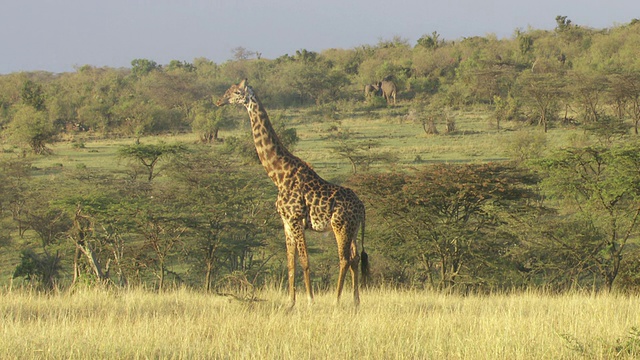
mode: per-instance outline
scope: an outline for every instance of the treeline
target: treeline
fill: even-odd
[[[206,59],[160,65],[149,59],[134,59],[131,69],[81,67],[71,74],[21,73],[0,76],[0,135],[40,154],[62,134],[84,132],[101,137],[135,137],[166,132],[195,131],[204,143],[216,141],[219,129],[235,126],[234,115],[214,107],[214,97],[241,78],[249,78],[269,108],[310,107],[314,109],[339,108],[346,112],[363,106],[372,109],[389,106],[378,97],[365,99],[363,86],[391,78],[398,86],[400,107],[424,123],[446,116],[447,110],[480,104],[490,110],[495,127],[508,120],[539,125],[542,132],[553,126],[582,126],[588,135],[579,146],[569,147],[542,160],[536,157],[541,141],[532,135],[515,140],[513,163],[421,166],[415,170],[398,169],[392,174],[359,172],[346,181],[367,202],[367,238],[374,268],[374,283],[453,289],[489,289],[538,286],[559,290],[585,286],[596,289],[635,288],[640,284],[637,247],[640,183],[640,146],[636,135],[640,112],[639,21],[601,31],[579,26],[559,15],[554,31],[518,30],[510,40],[490,36],[447,41],[434,32],[421,38],[414,46],[399,38],[369,46],[313,52],[302,50],[270,60],[238,47],[235,60],[218,65]],[[13,277],[29,279],[45,288],[85,280],[121,284],[152,284],[161,289],[168,283],[247,291],[264,282],[280,283],[286,277],[281,225],[273,207],[275,190],[258,166],[246,166],[232,156],[220,156],[221,151],[252,153],[228,140],[225,147],[135,144],[121,149],[120,156],[131,161],[131,167],[104,172],[80,166],[74,169],[33,169],[29,157],[9,156],[0,163],[0,247],[22,249]],[[334,245],[319,238],[312,267],[317,286],[331,285],[335,266]],[[164,164],[163,176],[158,178],[156,164]]]
[[[372,261],[373,284],[468,291],[539,287],[556,291],[580,288],[600,290],[636,290],[640,284],[640,248],[638,244],[640,209],[640,143],[634,134],[609,141],[595,133],[596,142],[590,146],[566,148],[540,160],[479,164],[438,164],[391,172],[368,172],[352,175],[346,184],[356,190],[367,206],[366,245]],[[114,171],[83,167],[35,169],[29,158],[11,156],[0,162],[0,247],[3,251],[3,273],[46,289],[82,283],[105,283],[123,286],[149,286],[160,289],[179,284],[249,296],[258,285],[283,283],[287,276],[282,226],[273,204],[276,190],[259,165],[248,166],[216,147],[159,143],[123,146],[118,152],[130,165]],[[332,237],[318,236],[311,241],[312,268],[315,285],[324,289],[333,285],[336,274],[335,244]]]
[[[0,201],[3,221],[0,227],[0,244],[5,249],[22,249],[12,277],[26,279],[37,285],[48,289],[80,282],[106,282],[123,286],[151,284],[162,290],[167,283],[197,285],[207,289],[234,273],[245,274],[256,269],[258,263],[265,267],[264,247],[268,244],[265,240],[279,238],[274,233],[279,229],[269,186],[258,176],[228,161],[222,160],[207,147],[189,149],[183,145],[139,145],[121,147],[119,155],[132,161],[120,171],[93,170],[82,166],[72,169],[37,170],[28,159],[14,157],[0,162]],[[158,162],[164,162],[162,180],[156,177],[160,167]],[[278,268],[270,263],[263,276]],[[56,176],[42,176],[44,172],[53,171]],[[16,261],[19,250],[14,250]]]
[[[539,124],[546,128],[559,120],[574,123],[592,123],[606,116],[630,120],[636,128],[640,117],[640,64],[637,49],[640,33],[638,20],[608,29],[598,30],[575,25],[565,16],[557,16],[557,27],[551,31],[529,29],[516,31],[511,39],[498,39],[492,35],[445,41],[437,32],[421,37],[414,46],[399,38],[350,49],[329,49],[320,53],[304,50],[274,59],[262,59],[260,54],[243,48],[235,49],[235,60],[220,64],[201,58],[189,62],[174,60],[164,66],[148,59],[134,59],[129,69],[97,68],[86,64],[72,73],[17,73],[0,76],[0,123],[4,136],[22,143],[30,143],[36,152],[43,151],[42,141],[52,141],[59,132],[67,130],[91,130],[103,136],[138,136],[170,131],[197,131],[204,141],[216,139],[218,129],[234,125],[213,106],[212,97],[243,78],[249,78],[254,87],[259,88],[262,99],[271,109],[328,104],[348,106],[364,99],[364,86],[390,78],[397,84],[400,100],[409,100],[413,111],[423,120],[445,109],[480,103],[493,107],[497,127],[501,121],[516,119]]]

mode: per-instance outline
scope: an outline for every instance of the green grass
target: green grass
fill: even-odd
[[[80,289],[71,293],[44,295],[18,290],[0,292],[0,358],[123,358],[302,359],[556,359],[613,358],[630,359],[640,357],[640,339],[635,329],[640,321],[640,309],[637,296],[572,294],[552,295],[531,292],[504,294],[459,296],[422,291],[401,291],[386,289],[363,291],[361,308],[355,311],[348,296],[336,308],[332,293],[319,293],[312,307],[301,301],[291,310],[287,308],[285,292],[271,289],[258,293],[260,301],[244,302],[225,297],[184,290],[171,291],[160,294],[138,290],[120,290]]]
[[[420,163],[445,162],[481,162],[506,160],[512,157],[510,145],[521,131],[542,133],[542,129],[526,125],[520,122],[503,122],[499,131],[489,120],[490,114],[485,111],[461,111],[453,113],[456,124],[456,131],[450,135],[445,133],[444,120],[437,125],[440,133],[436,135],[428,135],[423,130],[421,124],[406,118],[405,114],[410,110],[406,107],[399,106],[393,110],[383,109],[372,113],[360,112],[347,113],[338,119],[319,122],[297,121],[292,117],[293,126],[298,130],[300,141],[296,147],[295,153],[313,166],[320,174],[330,179],[351,172],[347,160],[341,158],[332,151],[333,142],[327,139],[328,129],[332,124],[353,132],[357,140],[374,140],[380,144],[371,151],[383,153],[391,153],[397,156],[399,162],[392,164],[377,163],[373,165],[373,170],[382,171],[415,166]],[[546,139],[545,152],[569,145],[573,139],[583,134],[582,130],[562,128],[555,128],[542,136]],[[302,120],[303,115],[298,114]]]
[[[517,122],[503,122],[499,131],[489,122],[490,113],[483,110],[460,111],[453,113],[456,123],[456,131],[452,134],[444,134],[444,120],[437,124],[441,134],[435,135],[426,135],[420,124],[405,117],[409,110],[407,104],[392,108],[386,108],[369,111],[352,110],[339,112],[332,116],[314,115],[315,109],[272,111],[271,118],[281,118],[287,126],[296,128],[300,139],[294,150],[295,154],[312,165],[321,175],[329,179],[342,178],[351,172],[350,164],[331,150],[335,144],[327,138],[329,126],[335,125],[353,132],[357,141],[374,140],[380,144],[371,151],[396,154],[398,161],[393,168],[415,166],[417,158],[425,163],[436,162],[480,162],[505,160],[510,157],[508,143],[520,129],[542,132],[540,128],[526,126]],[[127,162],[117,157],[118,147],[134,143],[132,138],[97,140],[87,139],[86,135],[76,135],[49,146],[53,153],[47,156],[32,157],[35,167],[54,174],[62,168],[74,168],[78,167],[97,168],[111,171],[124,170]],[[571,139],[582,134],[581,130],[559,128],[550,130],[545,136],[547,140],[547,151],[569,144]],[[140,142],[149,143],[163,141],[168,143],[181,142],[189,144],[197,144],[197,136],[193,134],[178,134],[142,138]],[[232,131],[221,131],[220,137],[236,136],[249,130],[247,125]],[[4,143],[2,157],[15,156],[22,152]],[[373,165],[373,169],[382,171],[389,168],[390,164],[378,163]],[[84,147],[80,148],[75,144],[79,139],[83,141]],[[243,109],[236,109],[241,115],[245,115]]]
[[[72,168],[80,166],[85,166],[88,168],[98,168],[110,171],[122,170],[126,165],[126,160],[118,158],[118,149],[123,146],[134,144],[134,139],[130,138],[112,139],[90,140],[84,141],[84,148],[79,148],[74,146],[74,142],[69,140],[58,142],[48,146],[53,153],[49,155],[43,156],[32,157],[34,167],[45,169],[59,166]],[[142,137],[141,141],[147,143],[156,143],[162,141],[169,143],[180,142],[185,142],[192,143],[196,141],[196,136],[192,134],[183,134],[175,136],[171,135]]]

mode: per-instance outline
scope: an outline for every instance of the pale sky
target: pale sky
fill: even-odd
[[[220,64],[232,58],[232,49],[239,47],[262,53],[263,58],[271,59],[303,49],[319,52],[331,48],[349,49],[362,45],[375,45],[381,40],[390,40],[396,36],[408,40],[412,46],[423,35],[438,31],[441,39],[454,40],[465,37],[495,34],[500,38],[510,38],[517,28],[554,29],[556,15],[566,15],[574,24],[600,29],[628,23],[634,18],[640,18],[640,0],[339,0],[107,0],[0,0],[0,74],[22,71],[44,70],[56,73],[74,71],[74,66],[87,65],[116,67],[130,67],[132,59],[143,58],[166,64],[173,60],[189,61],[202,56]]]

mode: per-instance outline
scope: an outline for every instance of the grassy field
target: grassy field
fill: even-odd
[[[186,290],[177,290],[160,294],[138,290],[82,289],[50,295],[6,288],[0,290],[0,358],[70,358],[210,358],[397,359],[544,359],[633,358],[640,356],[640,296],[571,294],[557,295],[530,293],[461,296],[380,289],[364,291],[362,307],[355,313],[348,295],[337,308],[331,293],[320,293],[312,307],[301,301],[292,311],[287,308],[285,290],[267,289],[258,294],[260,301],[248,302]],[[398,156],[397,164],[375,164],[376,171],[414,166],[419,162],[468,162],[498,160],[509,158],[509,145],[523,131],[543,132],[538,128],[524,129],[521,123],[505,123],[500,131],[489,125],[487,112],[470,111],[455,113],[457,131],[453,134],[426,135],[420,125],[403,117],[409,109],[401,107],[369,113],[353,113],[325,121],[309,120],[307,114],[288,111],[281,115],[288,127],[296,127],[300,140],[294,152],[310,164],[327,180],[338,181],[350,173],[350,164],[331,151],[332,144],[326,137],[328,127],[336,124],[353,132],[358,139],[374,139],[381,144],[376,150],[392,152]],[[116,156],[119,146],[133,143],[133,139],[84,140],[84,147],[78,147],[69,139],[51,146],[52,155],[32,158],[39,174],[52,177],[64,169],[83,167],[120,171],[126,169],[126,162]],[[545,136],[545,152],[567,145],[583,136],[583,130],[552,129]],[[140,139],[144,143],[158,142],[195,144],[198,138],[191,133]],[[17,259],[0,256],[4,284],[8,284]],[[1,158],[20,154],[4,143]],[[219,134],[225,137],[248,131],[246,127]],[[75,135],[75,144],[86,135]]]
[[[441,133],[437,135],[426,135],[417,119],[408,119],[409,105],[405,104],[394,108],[368,111],[349,110],[332,117],[312,115],[313,110],[300,110],[272,111],[270,116],[286,123],[286,127],[295,127],[300,139],[293,152],[313,166],[321,175],[329,180],[339,182],[351,173],[351,167],[347,159],[341,157],[331,150],[337,144],[327,138],[329,127],[336,126],[351,131],[356,141],[374,140],[379,144],[370,151],[392,153],[399,160],[393,164],[373,163],[373,169],[384,171],[392,167],[396,169],[423,163],[436,162],[480,162],[505,160],[511,158],[510,147],[518,134],[534,132],[545,141],[545,151],[568,145],[584,134],[583,130],[563,128],[552,129],[545,135],[540,128],[527,126],[520,122],[503,122],[499,131],[489,120],[491,114],[482,108],[455,112],[456,131],[451,134],[444,134],[444,122],[436,124]],[[125,169],[127,162],[117,157],[118,147],[133,144],[134,138],[92,140],[88,134],[67,135],[64,140],[51,145],[52,155],[33,157],[34,165],[48,174],[67,168],[81,167],[100,168],[111,171]],[[197,137],[194,133],[144,137],[140,140],[143,144],[156,142],[197,144]],[[220,137],[237,136],[249,131],[246,125],[230,131],[220,131]],[[18,149],[11,149],[10,144],[3,144],[0,157],[14,156],[19,153]],[[243,109],[236,109],[238,116],[248,123],[248,118]],[[78,141],[84,143],[81,148],[77,146]]]
[[[638,296],[569,294],[555,295],[530,293],[459,296],[435,293],[388,290],[364,291],[362,305],[356,313],[347,295],[339,306],[334,306],[333,293],[319,293],[313,306],[301,301],[293,310],[287,309],[285,291],[267,290],[258,294],[259,301],[245,302],[226,297],[181,290],[158,294],[139,290],[119,291],[81,289],[72,293],[45,295],[5,289],[0,295],[0,358],[43,359],[63,358],[74,359],[100,358],[243,359],[559,359],[630,359],[640,357],[640,309]]]

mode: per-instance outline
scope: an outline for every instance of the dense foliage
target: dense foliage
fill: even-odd
[[[414,46],[399,38],[350,49],[329,49],[320,53],[304,50],[274,59],[253,58],[254,53],[239,47],[237,59],[220,64],[202,58],[160,65],[150,59],[134,59],[129,69],[97,68],[86,64],[71,73],[14,73],[0,76],[0,135],[4,142],[23,147],[21,157],[8,156],[0,164],[0,246],[22,251],[14,275],[51,289],[63,279],[76,282],[84,277],[117,284],[152,283],[161,289],[168,282],[245,288],[267,281],[280,282],[283,275],[281,229],[272,204],[275,190],[255,167],[238,165],[256,162],[250,139],[228,138],[222,151],[240,157],[222,157],[207,144],[219,142],[218,131],[236,126],[236,115],[214,107],[212,98],[240,79],[248,77],[269,109],[312,108],[334,117],[337,104],[377,108],[392,106],[375,96],[365,98],[363,87],[388,78],[397,84],[399,101],[410,104],[406,117],[422,125],[426,133],[434,133],[433,118],[446,118],[449,110],[481,104],[492,110],[491,121],[498,129],[505,120],[540,126],[540,132],[559,126],[582,126],[597,141],[585,147],[571,147],[549,158],[536,161],[535,138],[521,139],[510,163],[440,165],[398,170],[392,174],[368,172],[370,162],[381,160],[365,154],[376,142],[354,142],[348,131],[334,130],[335,154],[351,161],[354,174],[349,182],[368,203],[370,232],[378,282],[439,288],[494,288],[520,286],[548,286],[559,290],[581,285],[612,290],[617,281],[627,289],[640,284],[637,247],[640,173],[638,130],[640,119],[640,21],[601,30],[580,27],[561,15],[554,30],[517,30],[510,40],[490,36],[443,41],[437,32],[421,37]],[[94,138],[132,137],[137,144],[121,148],[120,156],[132,164],[128,170],[101,172],[80,167],[46,179],[33,173],[27,153],[47,154],[47,146],[63,137],[82,133]],[[137,143],[143,135],[195,131],[204,145],[163,144],[153,145]],[[314,268],[320,286],[330,284],[330,261],[320,260]],[[298,140],[295,129],[287,129],[274,117],[280,135],[289,147]],[[447,119],[447,132],[455,132],[455,122]]]

